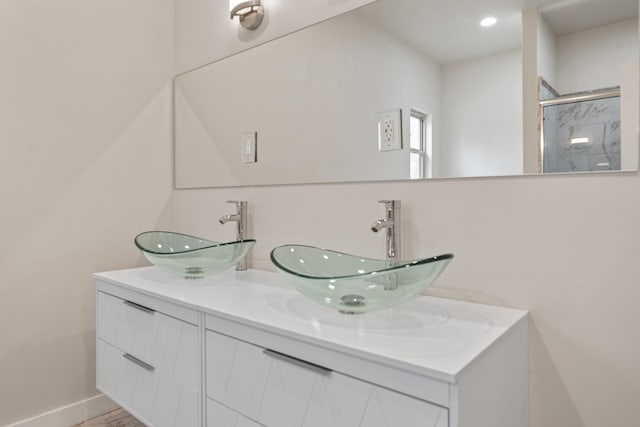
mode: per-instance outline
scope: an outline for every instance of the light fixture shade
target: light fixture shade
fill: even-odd
[[[229,0],[230,14],[231,19],[238,15],[241,26],[247,29],[253,30],[259,27],[264,16],[264,10],[260,0]]]

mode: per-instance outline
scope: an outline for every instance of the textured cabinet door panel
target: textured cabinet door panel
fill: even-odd
[[[347,376],[339,374],[334,372],[329,376],[319,378],[315,383],[304,421],[303,427],[346,427],[359,426],[364,414],[372,387],[369,383]]]
[[[199,331],[197,326],[157,313],[156,328],[154,335],[151,364],[162,371],[167,373],[180,382],[196,389],[200,389],[199,364],[198,346]]]
[[[155,392],[155,400],[152,414],[150,419],[154,427],[193,427],[197,426],[197,417],[199,393],[195,390],[179,382],[159,370],[158,385]]]
[[[261,348],[211,331],[206,331],[207,359],[206,363],[208,395],[221,402],[224,406],[249,417],[268,427],[448,427],[448,412],[445,408],[335,372],[327,371],[295,361],[288,360],[268,354]],[[209,427],[219,427],[212,423]]]
[[[238,420],[235,427],[263,427],[262,425],[257,423],[253,421],[248,418],[241,416],[239,416]]]
[[[113,320],[120,316],[121,300],[101,292],[97,292],[97,299],[96,303],[97,307],[96,312],[96,335],[104,341],[115,344],[116,328],[117,322]]]
[[[150,419],[158,378],[156,374],[145,369],[126,359],[122,351],[98,339],[97,344],[97,384],[100,389],[119,403],[135,413],[135,415],[146,419]]]
[[[207,427],[236,427],[239,415],[239,414],[234,411],[211,399],[207,399],[207,403],[206,407],[207,411]]]
[[[182,389],[180,404],[177,410],[174,426],[176,427],[185,426],[200,426],[199,417],[199,410],[200,393],[199,389],[193,389],[187,386],[183,386]]]
[[[151,372],[136,365],[122,357],[120,358],[125,365],[125,372],[135,378],[135,386],[131,402],[131,406],[139,414],[148,419],[152,415],[155,395],[155,391],[158,390],[158,375]],[[125,378],[123,381],[127,381]]]
[[[147,369],[126,358],[124,353],[117,348],[99,339],[97,343],[97,384],[99,388],[136,416],[156,427],[196,427],[198,423],[198,408],[199,392],[173,378],[169,374],[158,369]]]
[[[96,347],[96,384],[99,389],[108,395],[118,400],[121,405],[130,405],[132,401],[135,388],[137,370],[126,361],[123,357],[123,353],[118,349],[106,343],[101,340],[97,340]]]
[[[207,330],[206,339],[206,355],[207,395],[240,413],[256,420],[264,394],[265,385],[270,367],[270,361],[262,353],[261,348]]]
[[[223,403],[230,372],[234,361],[237,340],[231,338],[223,335],[207,331],[205,344],[206,352],[206,396],[214,399]]]
[[[98,325],[97,336],[107,342],[119,348],[124,352],[134,355],[140,359],[149,361],[152,355],[152,346],[155,333],[155,324],[157,320],[156,312],[147,312],[128,304],[124,300],[98,291]]]
[[[365,427],[448,427],[448,412],[445,408],[390,390],[334,372],[327,376],[319,376],[315,384],[314,391],[308,404],[303,427],[350,427],[354,426]]]
[[[276,359],[271,359],[269,372],[264,389],[264,394],[261,405],[258,420],[268,426],[295,427],[302,426],[304,418],[316,380],[319,374],[309,369],[284,361]]]
[[[194,389],[200,389],[198,345],[198,327],[191,324],[158,312],[148,312],[127,304],[125,300],[104,293],[98,292],[98,313],[97,336],[106,342],[170,375],[174,378]]]
[[[241,415],[229,408],[211,399],[207,399],[207,427],[262,427],[261,425],[248,418]]]
[[[197,326],[161,313],[131,304],[124,300],[98,291],[97,352],[97,384],[104,392],[147,423],[156,427],[196,427],[199,423],[200,375],[199,330]]]
[[[448,410],[444,408],[402,394],[378,387],[373,387],[367,403],[367,408],[360,427],[392,427],[396,426],[411,427],[448,427]]]

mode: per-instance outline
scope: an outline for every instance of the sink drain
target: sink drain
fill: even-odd
[[[340,299],[341,300],[340,305],[347,307],[351,307],[356,308],[365,306],[365,297],[360,295],[352,294],[342,296]],[[342,310],[338,310],[342,313],[347,314],[355,314],[359,313],[346,309]]]

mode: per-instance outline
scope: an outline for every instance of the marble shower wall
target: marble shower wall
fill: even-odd
[[[543,169],[544,173],[569,172],[608,170],[621,170],[620,97],[602,99],[543,107],[544,127],[544,158]],[[575,142],[577,138],[588,138],[588,142]]]

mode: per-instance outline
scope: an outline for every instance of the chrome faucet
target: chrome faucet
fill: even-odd
[[[385,203],[385,218],[375,221],[371,227],[371,230],[376,233],[383,229],[386,229],[386,257],[387,261],[395,262],[401,260],[401,231],[400,224],[401,220],[400,213],[401,202],[398,200],[382,200],[378,203]]]
[[[234,203],[236,206],[236,214],[229,214],[222,216],[219,220],[220,224],[225,224],[230,221],[234,221],[237,222],[237,230],[236,241],[244,241],[247,237],[247,217],[248,201],[227,201],[227,203]],[[236,267],[236,271],[243,271],[247,269],[247,261],[246,257],[241,258]]]

